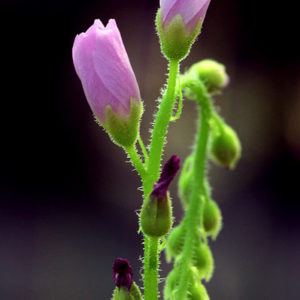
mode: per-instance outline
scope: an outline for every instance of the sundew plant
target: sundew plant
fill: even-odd
[[[209,243],[217,238],[222,226],[221,212],[217,204],[212,198],[210,184],[207,177],[207,164],[209,160],[223,168],[233,169],[241,156],[241,146],[235,131],[226,123],[215,109],[212,98],[220,94],[230,81],[223,64],[210,59],[197,62],[184,73],[180,73],[180,62],[187,57],[194,42],[199,35],[211,0],[160,0],[160,7],[157,12],[155,22],[162,52],[169,64],[167,83],[164,87],[157,111],[154,117],[149,145],[145,145],[139,133],[140,122],[143,112],[143,103],[138,84],[125,49],[116,21],[111,19],[106,26],[99,20],[95,20],[93,25],[85,32],[76,36],[72,51],[74,65],[83,87],[85,95],[98,124],[103,127],[115,144],[123,148],[128,155],[141,180],[143,191],[142,206],[137,220],[144,239],[142,247],[144,247],[142,283],[141,290],[133,280],[133,272],[129,262],[123,258],[116,258],[113,264],[113,278],[116,286],[112,296],[112,300],[156,300],[160,298],[167,300],[208,300],[209,296],[203,284],[211,279],[214,268],[214,262]],[[183,99],[193,101],[198,110],[197,132],[196,137],[186,149],[193,149],[183,163],[177,155],[172,155],[161,168],[162,157],[168,126],[180,118],[183,107]],[[178,193],[185,213],[178,226],[173,227],[172,204],[168,189],[177,172],[179,177]],[[159,263],[161,252],[165,253],[167,261],[173,264],[173,268],[166,278],[163,295],[159,296]]]

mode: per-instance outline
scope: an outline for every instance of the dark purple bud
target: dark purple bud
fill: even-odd
[[[172,156],[165,164],[162,171],[161,175],[159,179],[155,184],[154,182],[153,190],[151,194],[157,196],[158,198],[165,197],[166,197],[167,191],[170,184],[176,175],[176,174],[180,168],[180,160],[178,156],[176,155],[172,155]]]
[[[132,269],[128,261],[128,260],[122,258],[118,258],[114,260],[113,269],[113,279],[116,286],[120,288],[121,287],[127,287],[129,291],[133,282],[133,274]]]

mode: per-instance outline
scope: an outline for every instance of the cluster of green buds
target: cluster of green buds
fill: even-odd
[[[211,133],[209,149],[209,154],[212,161],[220,166],[233,169],[241,156],[241,147],[240,142],[236,133],[230,126],[226,124],[216,112],[213,112],[211,122]],[[190,68],[182,77],[182,82],[195,81],[201,81],[210,95],[219,94],[223,88],[227,86],[230,80],[224,65],[215,61],[210,59],[206,59],[194,64]],[[190,99],[195,99],[195,93],[190,89],[185,87],[185,96]]]
[[[201,278],[199,277],[199,273],[196,267],[192,266],[190,266],[188,270],[188,279],[189,283],[186,300],[209,300],[209,297],[205,287],[201,282]],[[174,268],[169,274],[166,280],[166,282],[164,292],[164,298],[165,300],[169,300],[176,299],[176,298],[178,291],[178,290],[179,268]]]
[[[220,209],[217,203],[212,199],[210,186],[206,178],[199,198],[201,202],[201,211],[197,221],[197,234],[193,234],[193,242],[192,257],[189,263],[188,277],[189,281],[186,299],[196,299],[202,300],[209,299],[205,288],[202,283],[202,279],[207,282],[211,279],[214,269],[214,260],[208,242],[208,236],[215,240],[219,233],[222,227],[222,217]],[[208,154],[212,162],[219,166],[232,169],[236,166],[241,154],[241,148],[239,140],[233,129],[225,123],[211,105],[210,110]],[[221,90],[228,84],[229,78],[223,65],[213,60],[204,60],[195,64],[183,75],[181,80],[186,98],[193,99],[197,99],[197,96],[189,83],[202,85],[209,95],[220,94]],[[176,295],[179,289],[180,264],[183,259],[183,253],[189,229],[186,225],[185,218],[183,221],[171,231],[168,237],[166,245],[166,258],[168,262],[175,259],[174,268],[168,276],[165,284],[164,295],[166,300],[178,299]],[[179,197],[185,211],[188,210],[195,182],[194,173],[195,151],[186,158],[180,175],[179,184]]]

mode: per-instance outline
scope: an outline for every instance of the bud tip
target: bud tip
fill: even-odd
[[[172,156],[166,163],[163,168],[161,175],[159,179],[155,184],[154,182],[153,190],[151,194],[156,196],[159,198],[164,197],[166,194],[169,186],[172,181],[180,168],[180,158],[176,155],[172,155]]]
[[[127,259],[121,258],[116,258],[113,265],[113,278],[116,286],[120,288],[121,287],[127,287],[129,291],[133,282],[133,274],[132,269]]]

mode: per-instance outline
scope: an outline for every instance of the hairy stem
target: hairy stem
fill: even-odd
[[[171,118],[174,103],[176,99],[175,95],[176,81],[179,69],[179,61],[170,61],[169,66],[169,76],[166,91],[160,104],[159,110],[158,110],[153,128],[151,141],[149,150],[148,173],[147,180],[145,183],[145,196],[148,197],[152,189],[153,183],[158,179],[160,171],[160,166],[162,153],[168,126]]]
[[[159,255],[158,247],[159,243],[159,238],[149,237],[148,236],[147,241],[147,243],[145,240],[145,257],[144,262],[147,266],[147,272],[144,272],[144,299],[147,300],[158,299],[158,277]],[[146,251],[146,247],[147,245],[147,249]]]
[[[135,146],[135,145],[128,147],[125,149],[127,152],[132,162],[132,163],[136,169],[140,176],[143,182],[145,182],[144,181],[146,177],[146,170],[140,157]]]
[[[180,262],[180,275],[178,289],[176,296],[176,300],[182,300],[186,298],[189,281],[189,269],[192,258],[192,254],[196,234],[198,229],[197,225],[203,221],[198,219],[201,215],[201,211],[203,202],[202,198],[205,192],[205,176],[206,162],[207,146],[209,135],[209,129],[210,131],[209,123],[211,115],[211,105],[210,98],[203,84],[198,82],[194,85],[192,81],[188,86],[197,96],[199,107],[200,118],[197,137],[196,141],[195,154],[192,172],[193,172],[193,186],[190,201],[185,218],[186,234],[183,250],[182,258]]]
[[[167,88],[162,100],[156,116],[151,139],[147,169],[147,175],[143,182],[144,196],[144,200],[148,198],[152,190],[154,182],[158,179],[160,171],[160,167],[163,148],[167,131],[168,125],[170,121],[174,104],[176,97],[175,93],[177,76],[179,71],[179,61],[170,61],[169,66],[169,74]],[[158,276],[159,254],[158,247],[159,239],[145,236],[144,245],[144,300],[158,300]]]
[[[146,167],[147,167],[148,159],[148,153],[146,148],[140,135],[138,137],[138,142],[142,151],[144,158],[144,162]]]

